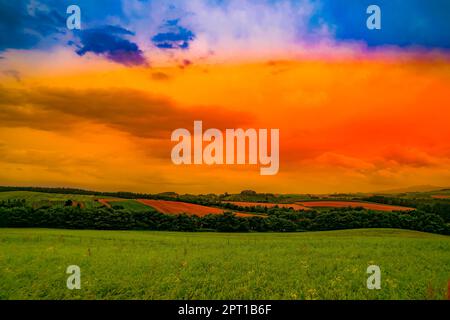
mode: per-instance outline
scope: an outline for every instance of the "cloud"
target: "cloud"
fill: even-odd
[[[319,164],[323,164],[329,166],[355,170],[363,172],[376,169],[372,163],[364,161],[364,160],[344,155],[331,152],[325,152],[315,159],[314,162]]]
[[[153,72],[151,76],[153,80],[162,81],[166,81],[170,79],[171,77],[167,74],[163,72]]]
[[[14,79],[19,82],[21,81],[21,75],[19,71],[11,69],[8,69],[3,71],[3,74]]]
[[[449,4],[442,4],[442,0],[431,0],[424,4],[422,0],[412,0],[406,4],[402,1],[381,0],[377,2],[382,10],[382,30],[373,31],[366,28],[367,8],[372,3],[368,0],[350,0],[345,2],[332,0],[315,1],[311,0],[216,0],[212,1],[200,0],[143,1],[135,0],[125,0],[124,5],[124,13],[130,20],[137,31],[137,38],[146,40],[145,35],[151,30],[153,45],[163,49],[187,49],[178,54],[186,54],[186,50],[194,56],[216,59],[298,57],[310,58],[347,57],[400,53],[427,52],[435,48],[445,49],[450,47],[450,35],[443,30],[449,29],[450,23]],[[165,50],[170,55],[177,54],[171,50]]]
[[[203,120],[205,126],[222,129],[232,126],[242,126],[250,122],[252,118],[248,113],[240,111],[231,111],[221,108],[202,106],[197,106],[186,108],[181,108],[165,97],[152,95],[138,90],[118,88],[77,90],[67,89],[34,88],[29,90],[21,89],[9,89],[0,87],[0,125],[10,127],[26,127],[54,131],[63,131],[80,125],[84,122],[90,122],[102,124],[140,138],[154,138],[158,139],[170,137],[170,133],[177,128],[185,128],[192,130],[193,120]]]
[[[428,167],[438,165],[440,161],[423,150],[418,150],[417,148],[395,147],[397,148],[392,148],[385,153],[385,159],[388,161],[392,161],[397,164],[410,166],[415,167]]]
[[[101,55],[112,61],[129,66],[138,65],[144,65],[147,63],[142,51],[139,48],[137,44],[125,38],[134,35],[134,33],[128,30],[118,26],[107,25],[102,27],[88,29],[80,31],[78,35],[80,42],[79,49],[75,51],[78,55],[82,56],[89,52],[93,53],[97,55]]]
[[[179,19],[175,19],[173,20],[167,20],[160,29],[162,31],[154,35],[151,39],[155,46],[161,49],[189,49],[189,43],[195,39],[195,35],[192,31],[185,28],[179,25]]]
[[[55,151],[51,152],[44,150],[21,148],[17,147],[13,149],[6,145],[0,145],[0,154],[1,162],[8,163],[13,163],[16,165],[35,165],[40,164],[44,167],[54,170],[59,167],[69,166],[75,163],[80,164],[80,161],[74,161],[74,159],[63,153]]]
[[[402,1],[379,0],[382,11],[382,29],[373,32],[365,27],[367,5],[371,4],[369,0],[358,1],[350,0],[343,4],[339,1],[329,0],[316,1],[310,0],[194,0],[190,1],[176,0],[143,1],[139,0],[110,0],[106,6],[102,1],[77,0],[82,12],[82,31],[76,32],[66,30],[66,9],[71,0],[28,0],[16,1],[0,0],[0,52],[9,49],[42,49],[47,51],[56,45],[66,47],[68,43],[77,42],[76,52],[82,56],[91,53],[127,66],[146,65],[149,55],[155,63],[161,58],[163,62],[176,56],[194,61],[198,59],[225,60],[234,59],[317,58],[366,56],[370,54],[417,53],[436,52],[445,54],[450,47],[449,22],[450,4],[444,4],[439,0],[430,0],[425,4],[420,0],[411,0],[407,5]]]
[[[9,49],[28,49],[32,48],[41,42],[45,38],[57,34],[61,34],[65,32],[65,17],[58,11],[36,0],[26,1],[18,1],[0,0],[0,52]]]
[[[401,47],[414,46],[420,46],[428,48],[436,47],[450,49],[450,35],[447,31],[450,27],[450,1],[430,0],[425,2],[421,0],[411,0],[407,2],[396,0],[379,0],[375,2],[370,0],[353,0],[345,1],[345,9],[342,1],[322,0],[321,5],[315,17],[316,22],[321,19],[334,29],[334,38],[338,41],[360,41],[371,47],[392,45]],[[381,30],[373,31],[364,26],[367,18],[366,9],[371,3],[379,6],[381,10]]]
[[[307,35],[320,37],[328,35],[318,35],[316,30],[311,30],[308,26],[309,20],[315,9],[314,5],[310,1],[304,0],[295,2],[287,1],[231,1],[206,2],[202,1],[190,1],[185,8],[186,12],[193,13],[184,17],[183,22],[195,32],[197,37],[192,45],[193,49],[208,52],[212,50],[219,55],[231,55],[236,56],[237,52],[241,54],[264,54],[280,52],[288,53],[291,48],[301,48],[300,44]]]

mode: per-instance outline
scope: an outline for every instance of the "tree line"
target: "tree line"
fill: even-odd
[[[154,210],[146,211],[115,210],[114,208],[90,208],[68,207],[33,208],[20,199],[15,202],[9,201],[0,202],[0,227],[27,227],[77,229],[122,230],[194,231],[241,232],[290,232],[313,231],[365,228],[398,228],[450,235],[450,225],[445,223],[439,215],[422,211],[404,212],[385,212],[351,208],[341,208],[322,210],[299,211],[271,208],[267,215],[263,216],[241,217],[229,212],[218,215],[207,215],[202,217],[183,214],[173,215],[162,214]]]
[[[430,199],[415,199],[392,197],[377,195],[372,196],[364,198],[365,201],[373,202],[391,205],[396,205],[416,208],[418,210],[422,211],[436,214],[440,216],[446,223],[450,223],[450,203],[448,200]]]

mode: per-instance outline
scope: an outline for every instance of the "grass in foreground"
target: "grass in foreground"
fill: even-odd
[[[272,233],[250,234],[196,233],[118,231],[91,231],[28,229],[0,229],[0,299],[7,299],[444,299],[447,295],[447,282],[450,277],[450,237],[410,231],[381,229],[284,234]],[[366,285],[366,268],[372,264],[380,265],[382,273],[382,290],[367,290]],[[67,290],[66,285],[66,267],[74,264],[81,267],[82,290]]]

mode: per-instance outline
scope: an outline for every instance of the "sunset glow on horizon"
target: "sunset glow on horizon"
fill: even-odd
[[[264,37],[258,28],[249,29],[248,51],[234,31],[222,30],[224,37],[211,44],[213,38],[195,18],[178,13],[179,24],[192,31],[187,49],[161,49],[153,36],[153,43],[141,44],[144,17],[138,18],[135,9],[127,8],[129,17],[137,17],[125,27],[132,30],[146,63],[133,63],[94,52],[79,55],[65,45],[34,48],[9,47],[0,52],[0,165],[0,185],[73,187],[106,191],[122,190],[139,192],[220,193],[252,189],[260,192],[295,193],[371,192],[420,185],[450,187],[450,62],[446,49],[435,45],[396,47],[391,44],[373,46],[358,41],[342,40],[323,28],[318,42],[305,38],[294,45],[292,38],[281,38],[281,30],[289,30],[289,19],[281,19],[288,10],[280,7],[272,21],[268,12],[261,19],[275,23],[267,39],[279,39],[275,50],[260,44]],[[193,129],[193,120],[201,120],[205,129],[210,128],[278,128],[280,132],[280,166],[277,176],[261,176],[257,165],[211,165],[175,166],[169,157],[174,143],[169,140],[172,131],[179,128]],[[204,14],[199,0],[190,10],[197,8],[200,19]],[[155,13],[164,21],[168,19],[167,13]],[[219,8],[214,13],[219,21],[223,16]],[[310,8],[301,14],[309,17],[314,10]],[[142,6],[147,2],[129,1]]]

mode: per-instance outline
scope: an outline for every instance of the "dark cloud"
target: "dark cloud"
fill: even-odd
[[[182,69],[186,68],[192,65],[192,61],[187,59],[183,59],[183,60],[179,66]]]
[[[42,49],[59,42],[63,39],[57,35],[67,34],[66,20],[67,18],[66,9],[72,2],[68,0],[49,0],[45,1],[35,0],[22,0],[16,1],[0,0],[0,52],[9,49],[32,49],[39,45]],[[126,38],[135,35],[122,27],[108,26],[97,28],[89,29],[73,32],[74,38],[67,43],[71,45],[78,45],[77,54],[82,55],[91,52],[98,55],[102,55],[115,62],[127,65],[142,65],[146,63],[139,46]],[[78,4],[83,8],[83,25],[88,24],[90,15],[96,8],[97,15],[104,18],[106,13],[112,14],[119,13],[117,6],[120,2],[119,0],[109,1],[108,6],[93,5],[87,1],[79,0]]]
[[[37,45],[44,38],[52,35],[65,33],[65,18],[60,11],[45,5],[36,0],[32,2],[28,1],[20,1],[0,0],[0,51],[8,49],[29,49]]]
[[[0,126],[19,127],[27,127],[48,130],[66,130],[86,122],[100,123],[140,138],[167,138],[174,129],[185,128],[192,130],[193,120],[203,120],[205,127],[223,129],[244,126],[252,120],[251,116],[245,112],[225,110],[223,108],[199,107],[181,108],[165,97],[151,95],[141,91],[129,89],[118,89],[114,88],[81,90],[38,88],[31,90],[8,89],[0,86]]]
[[[8,70],[3,71],[3,74],[14,79],[19,82],[21,81],[21,75],[19,71],[10,69]]]
[[[167,20],[161,28],[161,32],[155,35],[151,39],[155,46],[161,49],[189,49],[189,43],[195,39],[195,34],[190,30],[183,27],[179,25],[179,18],[174,20]]]
[[[151,76],[153,80],[164,81],[169,80],[171,77],[167,74],[163,72],[153,72]]]
[[[137,65],[144,65],[147,63],[142,51],[139,48],[137,44],[126,38],[135,34],[128,30],[118,26],[107,26],[88,29],[77,32],[80,41],[79,48],[76,52],[78,55],[82,56],[89,52],[99,55],[105,56],[108,59],[115,62],[130,66]]]

